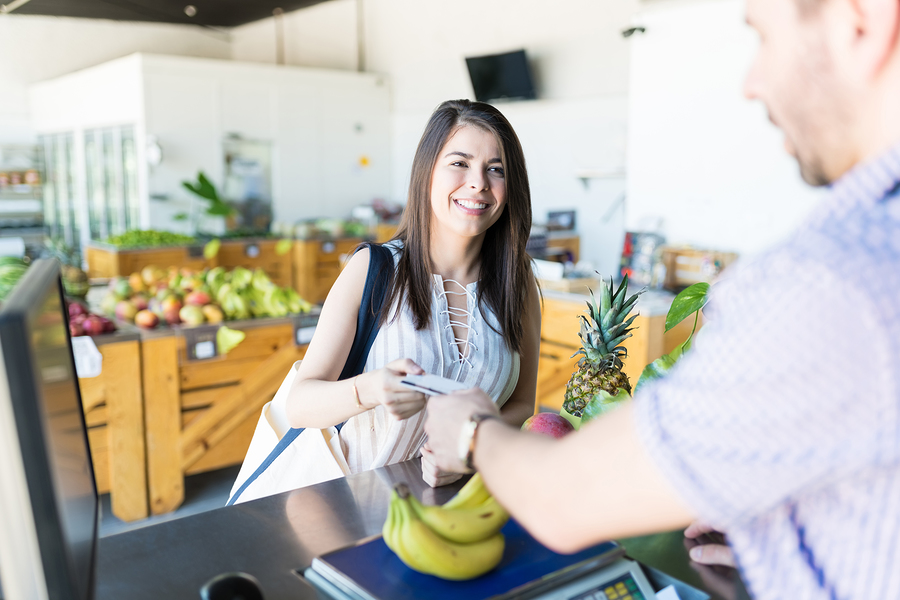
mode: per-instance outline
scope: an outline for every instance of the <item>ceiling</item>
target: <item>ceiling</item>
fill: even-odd
[[[166,23],[189,24],[213,27],[234,27],[272,16],[275,9],[279,8],[287,12],[317,4],[326,0],[28,0],[23,4],[14,8],[14,14],[55,16]],[[188,16],[185,9],[188,4],[196,9],[194,16]],[[0,0],[0,4],[14,4],[5,0]]]

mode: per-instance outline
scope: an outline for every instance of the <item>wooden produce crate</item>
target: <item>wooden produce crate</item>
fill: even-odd
[[[679,291],[691,285],[701,282],[710,282],[724,269],[739,258],[736,253],[700,249],[688,247],[663,246],[662,251],[662,259],[666,269],[664,288],[674,291]]]
[[[242,267],[250,269],[260,268],[265,272],[272,282],[281,287],[292,287],[292,254],[290,250],[282,255],[277,255],[276,248],[280,240],[270,239],[243,239],[241,240],[223,240],[217,256],[218,265],[231,269],[235,267]]]
[[[576,369],[576,364],[582,355],[571,357],[582,346],[578,334],[581,322],[578,316],[586,313],[586,295],[583,300],[572,296],[564,298],[549,297],[545,294],[542,313],[541,340],[535,410],[542,406],[549,409],[558,410],[562,407],[567,382]],[[670,352],[690,335],[694,319],[687,319],[668,332],[665,332],[665,311],[646,314],[640,313],[633,323],[632,337],[623,342],[629,354],[623,361],[623,372],[628,376],[632,386],[636,385],[645,366],[657,358]],[[642,301],[638,300],[638,310]]]
[[[94,337],[94,341],[103,358],[101,374],[97,377],[79,378],[79,383],[91,450],[98,493],[109,493],[113,515],[124,521],[132,521],[148,517],[144,412],[141,378],[141,348],[138,333],[118,333]]]
[[[272,398],[292,365],[304,355],[306,347],[294,344],[294,327],[291,317],[226,323],[230,328],[244,331],[247,337],[227,355],[199,361],[188,360],[186,340],[181,330],[175,329],[144,332],[142,343],[142,360],[146,423],[148,488],[150,513],[155,515],[171,512],[182,503],[184,496],[184,476],[242,463],[263,406]]]
[[[121,249],[114,246],[91,241],[86,248],[86,256],[88,264],[88,277],[93,278],[106,278],[120,276],[127,276],[148,266],[153,265],[164,269],[171,266],[196,270],[214,267],[218,264],[216,257],[207,260],[203,255],[203,245],[173,246],[154,248]]]
[[[587,278],[565,278],[557,280],[540,279],[539,284],[542,290],[550,290],[571,293],[589,294],[590,290],[599,291],[601,283],[600,279],[589,277]]]
[[[364,240],[360,238],[346,238],[335,240],[295,240],[293,251],[293,282],[294,288],[303,299],[316,304],[323,303],[329,291],[339,275],[341,268],[341,256],[349,254]]]

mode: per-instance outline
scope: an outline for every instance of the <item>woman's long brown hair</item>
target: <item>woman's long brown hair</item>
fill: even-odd
[[[535,286],[530,260],[526,250],[532,219],[530,191],[522,147],[511,125],[497,109],[488,104],[466,100],[453,100],[442,103],[431,116],[417,148],[412,166],[408,200],[399,228],[393,239],[402,240],[403,246],[389,299],[384,303],[380,321],[385,323],[393,307],[404,301],[410,306],[417,330],[425,329],[430,322],[433,265],[430,256],[431,208],[431,187],[433,171],[440,151],[449,138],[462,126],[473,126],[493,134],[498,141],[505,178],[507,204],[498,221],[487,230],[481,251],[478,303],[487,305],[497,317],[501,334],[510,350],[520,352],[524,333],[523,324],[528,290]]]

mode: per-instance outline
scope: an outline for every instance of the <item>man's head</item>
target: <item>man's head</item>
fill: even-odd
[[[803,178],[813,186],[831,183],[856,164],[881,152],[900,140],[900,97],[900,3],[896,0],[747,0],[747,21],[760,35],[760,47],[745,82],[745,95],[765,102],[771,120],[784,132],[786,150],[797,158]]]

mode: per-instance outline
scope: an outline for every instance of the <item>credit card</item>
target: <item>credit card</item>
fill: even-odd
[[[469,389],[473,386],[450,379],[435,375],[429,374],[422,375],[407,375],[401,380],[401,384],[427,395],[443,395],[462,390]]]

